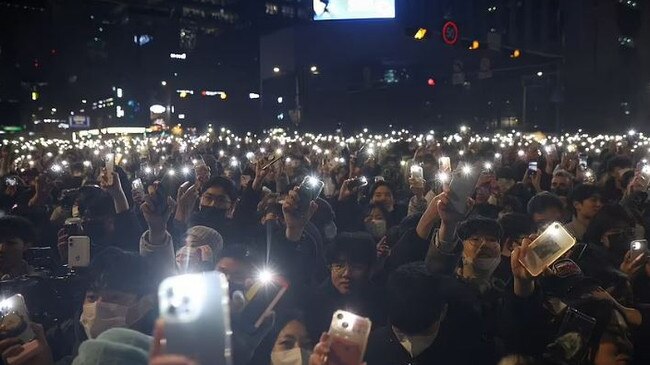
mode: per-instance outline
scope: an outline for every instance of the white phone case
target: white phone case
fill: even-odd
[[[329,330],[330,340],[330,348],[329,363],[339,365],[358,365],[362,363],[364,357],[368,339],[372,324],[368,318],[362,317],[350,312],[339,310],[333,314],[331,325]]]
[[[529,245],[528,251],[525,257],[519,261],[533,276],[537,276],[543,272],[545,268],[549,266],[567,252],[576,243],[576,239],[563,227],[561,223],[555,222],[550,224],[542,234]]]
[[[88,267],[90,263],[90,238],[87,236],[70,236],[68,239],[68,268],[81,267]]]
[[[228,283],[224,274],[217,272],[204,272],[206,273],[179,275],[167,278],[160,284],[158,293],[160,315],[164,322],[164,329],[167,353],[184,355],[193,359],[202,364],[223,364],[228,365],[232,364],[231,328],[230,324]]]
[[[12,332],[10,337],[16,337],[25,343],[34,340],[36,336],[32,329],[25,301],[21,294],[16,294],[0,302],[0,325],[6,331],[11,329]]]

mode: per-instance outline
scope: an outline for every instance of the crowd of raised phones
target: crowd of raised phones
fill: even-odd
[[[5,364],[234,364],[309,365],[482,364],[650,364],[650,285],[648,188],[650,177],[648,138],[634,131],[620,135],[518,133],[474,134],[465,128],[458,134],[414,133],[405,130],[375,135],[366,131],[352,136],[300,134],[274,130],[240,136],[211,128],[203,135],[93,136],[72,141],[28,135],[3,140],[0,158],[0,300],[0,353]],[[171,351],[171,332],[159,312],[159,284],[168,277],[217,271],[227,278],[228,320],[216,338],[228,338],[225,356],[211,360]],[[333,314],[342,309],[372,324],[368,336],[337,349],[333,346]],[[284,288],[277,303],[265,302],[252,320],[244,315],[260,289],[260,273],[268,283]],[[569,238],[555,241],[545,233],[550,225]],[[209,340],[186,337],[185,342],[198,341],[210,348]],[[540,267],[536,273],[526,263],[537,260]]]

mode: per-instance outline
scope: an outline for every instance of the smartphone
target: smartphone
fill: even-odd
[[[439,171],[446,172],[451,172],[451,162],[450,157],[449,157],[444,156],[439,158]]]
[[[309,206],[310,202],[317,199],[320,195],[324,187],[324,182],[314,177],[310,176],[306,176],[303,181],[299,186],[298,193],[300,198],[300,202],[301,210],[306,211]]]
[[[266,278],[261,276],[246,293],[246,305],[243,310],[240,317],[245,328],[258,329],[286,292],[289,286],[288,282],[282,276],[274,276]]]
[[[115,156],[111,153],[112,154],[107,154],[105,157],[105,168],[107,176],[108,182],[108,184],[112,185],[113,183],[113,179],[114,165],[115,161],[114,160]]]
[[[385,181],[385,178],[382,176],[375,176],[374,179],[374,183],[376,183],[380,181]]]
[[[133,180],[132,185],[132,191],[138,194],[143,198],[145,197],[145,195],[144,186],[142,181],[140,178],[136,178],[138,179]]]
[[[467,212],[467,198],[471,196],[474,192],[480,175],[476,169],[469,165],[466,165],[461,168],[457,169],[452,175],[449,188],[449,196],[451,204],[458,214],[465,215]]]
[[[518,260],[533,276],[537,276],[543,272],[545,268],[550,265],[575,245],[576,240],[559,222],[553,222],[547,227],[541,235],[530,244],[528,252],[526,256]]]
[[[361,176],[354,179],[349,183],[348,184],[348,189],[351,191],[364,187],[368,185],[368,181],[366,177],[365,176]]]
[[[24,298],[21,294],[16,294],[0,302],[0,340],[4,340],[8,338],[18,338],[24,343],[34,340],[36,337],[31,327],[30,320]]]
[[[423,168],[419,165],[414,165],[410,167],[411,178],[418,179],[423,179]]]
[[[350,312],[338,310],[333,315],[329,331],[330,339],[330,351],[328,359],[328,364],[339,365],[358,365],[362,363],[365,354],[368,338],[371,328],[371,322],[368,318],[362,317]]]
[[[16,178],[10,177],[5,179],[5,182],[7,186],[16,186],[18,185],[17,180]]]
[[[636,240],[631,242],[630,247],[630,258],[633,260],[637,258],[639,256],[643,254],[648,252],[648,244],[647,240],[643,239],[644,240]]]
[[[89,236],[69,236],[68,239],[68,268],[84,267],[88,267],[90,263],[90,252],[91,242]]]
[[[594,171],[591,169],[588,168],[584,170],[584,177],[583,182],[586,184],[595,184],[596,180],[596,177]]]
[[[585,170],[588,166],[588,156],[584,153],[580,153],[579,156],[579,166],[581,170]]]
[[[202,364],[232,364],[232,347],[231,340],[232,332],[230,323],[228,282],[224,274],[214,271],[195,274],[187,274],[170,277],[162,281],[158,289],[160,317],[164,320],[164,332],[166,339],[166,353],[183,355],[193,359]]]
[[[572,307],[568,307],[565,314],[558,333],[554,342],[548,345],[545,357],[555,363],[574,365],[582,364],[589,348],[589,343],[596,324],[596,319],[583,313]]]
[[[529,174],[532,175],[536,174],[538,170],[538,165],[537,161],[531,161],[533,162],[529,162],[528,171],[529,169]]]

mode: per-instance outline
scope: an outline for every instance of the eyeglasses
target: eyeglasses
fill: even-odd
[[[465,241],[474,246],[481,246],[482,244],[489,245],[499,245],[499,240],[495,238],[491,237],[471,237],[465,240]]]
[[[209,202],[214,203],[214,205],[224,205],[232,203],[229,197],[224,195],[220,195],[216,196],[208,193],[204,193],[201,198],[206,200]]]
[[[331,270],[336,273],[340,274],[346,271],[346,269],[350,269],[348,270],[356,273],[364,271],[366,269],[366,265],[360,264],[353,264],[346,262],[341,262],[337,263],[334,263],[330,265]]]

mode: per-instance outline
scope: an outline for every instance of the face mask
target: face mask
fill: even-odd
[[[212,248],[208,245],[204,245],[196,247],[185,246],[179,249],[176,255],[176,260],[177,266],[182,273],[197,272],[202,272],[204,267],[203,263],[209,263],[213,262],[213,255]]]
[[[200,213],[203,215],[212,217],[216,219],[224,219],[226,215],[227,209],[223,209],[215,207],[209,206],[200,206]]]
[[[277,351],[271,352],[271,365],[306,365],[309,363],[309,359],[311,352],[298,347],[289,350]]]
[[[385,220],[372,220],[370,221],[365,223],[365,227],[367,232],[368,232],[374,237],[372,238],[378,239],[382,237],[386,234],[387,228],[387,224]]]
[[[89,339],[93,339],[100,335],[103,332],[111,328],[128,327],[126,320],[129,307],[117,304],[101,302],[96,302],[94,303],[84,304],[82,313],[80,318],[80,322],[84,328],[86,334]]]
[[[467,258],[463,258],[463,264],[464,272],[467,273],[466,277],[473,278],[478,278],[487,279],[491,277],[491,276],[498,266],[501,260],[501,255],[493,258],[477,258],[471,259]]]

